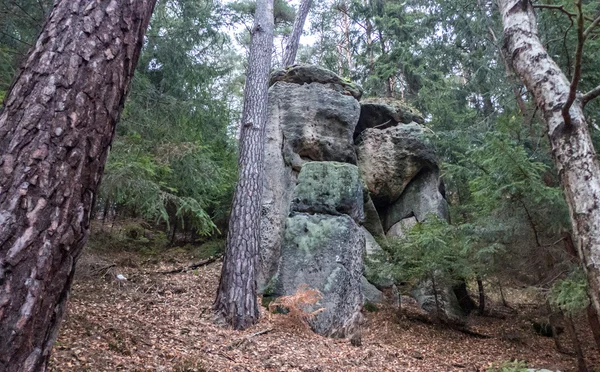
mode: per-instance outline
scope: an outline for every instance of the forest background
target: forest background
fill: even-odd
[[[426,276],[430,272],[442,273],[444,280],[467,278],[492,286],[514,276],[529,284],[568,314],[580,313],[590,305],[585,294],[585,279],[575,259],[569,257],[570,225],[566,205],[552,161],[545,125],[529,93],[512,73],[502,47],[502,25],[494,1],[369,0],[325,1],[314,3],[297,61],[321,65],[362,86],[366,96],[386,96],[400,99],[423,112],[431,138],[436,144],[451,208],[451,225],[435,222],[421,226],[408,239],[388,249],[394,253],[387,270],[403,280]],[[96,207],[96,216],[104,225],[120,225],[124,235],[150,241],[156,249],[177,245],[212,242],[217,252],[222,247],[237,170],[237,127],[240,117],[246,55],[254,9],[251,1],[163,0],[159,1],[149,27],[134,82],[111,149]],[[3,1],[0,7],[0,100],[5,96],[21,62],[34,42],[53,3],[48,0]],[[537,2],[539,32],[547,51],[571,78],[577,37],[573,23],[576,10],[571,2]],[[294,19],[294,3],[280,0],[275,1],[276,47],[272,66],[280,66],[282,51]],[[590,91],[600,80],[600,73],[596,67],[600,52],[597,30],[585,45],[580,91]],[[599,127],[600,109],[596,100],[585,107],[596,148],[600,145]],[[584,13],[593,18],[600,12],[600,2],[584,1]]]

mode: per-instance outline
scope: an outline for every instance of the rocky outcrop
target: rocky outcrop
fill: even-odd
[[[273,85],[278,82],[284,82],[297,84],[301,85],[305,84],[318,83],[324,85],[329,89],[339,92],[346,95],[350,95],[359,101],[363,93],[362,88],[355,84],[343,78],[331,71],[314,65],[297,64],[283,69],[275,70],[271,75],[269,85]]]
[[[292,203],[292,211],[303,212],[314,214],[348,215],[360,224],[364,220],[363,189],[358,168],[354,165],[335,162],[311,162],[305,164],[299,176]]]
[[[455,323],[461,323],[465,314],[462,311],[455,294],[453,292],[451,286],[446,285],[444,286],[440,285],[434,286],[431,281],[425,281],[416,286],[416,287],[412,292],[413,297],[415,298],[420,307],[429,313],[436,314],[447,319]],[[435,294],[437,291],[437,300]]]
[[[413,122],[420,124],[424,124],[424,119],[418,111],[396,99],[390,98],[367,98],[361,102],[361,116],[355,131],[355,138],[366,129],[376,127],[382,129],[394,126],[400,123],[409,124]]]
[[[270,98],[269,105],[278,112],[278,116],[270,119],[278,121],[285,141],[284,154],[290,166],[294,161],[296,156],[305,161],[334,161],[356,163],[356,155],[352,145],[353,141],[353,134],[360,115],[360,106],[357,100],[350,96],[344,95],[319,83],[313,83],[301,85],[283,82],[278,82],[270,88]]]
[[[324,297],[310,311],[324,308],[311,321],[312,328],[321,335],[341,337],[356,328],[363,302],[382,302],[381,288],[394,286],[393,271],[387,260],[387,254],[377,242],[404,236],[411,227],[432,215],[448,219],[448,212],[434,149],[427,137],[423,117],[415,110],[394,99],[366,99],[360,105],[361,89],[330,71],[314,66],[297,65],[272,73],[269,94],[269,115],[265,160],[265,187],[263,199],[261,229],[261,269],[259,284],[267,298],[294,294],[302,284],[320,291]],[[442,287],[437,296],[439,308],[450,318],[461,316],[452,288]],[[414,290],[414,294],[423,308],[432,311],[432,285],[424,280]],[[375,265],[365,268],[363,260]]]
[[[409,230],[413,228],[418,222],[416,218],[414,216],[408,217],[401,220],[396,223],[387,230],[386,236],[390,238],[404,238]]]
[[[393,126],[385,129],[369,128],[362,132],[357,140],[358,163],[374,203],[378,209],[390,205],[400,198],[405,188],[410,182],[423,168],[436,168],[436,157],[434,148],[425,135],[423,127],[416,123]]]
[[[441,181],[437,167],[423,169],[407,186],[399,199],[383,212],[383,227],[386,232],[399,222],[409,217],[413,217],[419,222],[423,222],[427,217],[432,215],[442,220],[448,220],[449,216],[447,202],[441,192]]]
[[[311,319],[310,323],[314,331],[324,336],[345,337],[349,321],[360,311],[363,300],[361,288],[362,268],[362,256],[364,249],[365,239],[360,228],[352,218],[346,215],[335,216],[319,214],[313,215],[299,213],[287,219],[284,239],[278,271],[267,288],[265,295],[277,297],[284,295],[294,294],[299,287],[306,283],[311,289],[318,289],[324,297],[309,312],[321,308],[325,309]]]
[[[357,100],[352,96],[331,88],[333,83],[342,79],[329,76],[332,72],[314,67],[309,69],[299,68],[289,70],[298,72],[294,78],[279,74],[279,78],[273,76],[269,94],[269,114],[265,150],[265,172],[262,209],[261,214],[261,241],[260,260],[261,266],[258,276],[259,289],[262,289],[277,268],[286,220],[290,212],[290,207],[298,173],[307,161],[335,161],[357,163],[352,138],[360,113],[360,106]]]

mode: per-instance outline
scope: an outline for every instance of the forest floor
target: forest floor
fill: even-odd
[[[400,312],[391,306],[383,306],[376,312],[364,311],[365,321],[361,347],[353,347],[348,340],[324,338],[298,326],[285,315],[272,314],[263,309],[260,322],[242,333],[213,324],[211,308],[219,278],[221,263],[217,261],[188,272],[164,274],[170,270],[200,261],[198,256],[181,249],[169,250],[157,255],[118,251],[111,249],[87,249],[80,260],[67,314],[53,352],[50,370],[55,371],[485,371],[493,364],[516,359],[527,362],[529,367],[566,371],[574,370],[574,357],[556,352],[553,339],[535,334],[531,323],[540,310],[521,296],[507,296],[510,304],[516,311],[491,304],[493,316],[469,316],[468,329],[489,338],[476,337],[439,325],[423,322],[416,306],[409,302]],[[586,323],[581,319],[578,324],[589,367],[596,366],[600,372],[600,360]],[[570,347],[567,335],[561,335],[565,346]],[[118,274],[125,276],[127,281],[116,280]]]

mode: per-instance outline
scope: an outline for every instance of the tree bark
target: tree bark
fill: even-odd
[[[598,351],[600,352],[600,322],[598,316],[593,307],[590,304],[586,309],[587,316],[595,343]]]
[[[587,365],[586,367],[585,359],[577,333],[572,318],[569,314],[564,315],[566,329],[570,336],[576,357],[576,363],[578,372],[588,372]]]
[[[478,314],[480,315],[484,315],[485,311],[485,294],[483,282],[481,278],[477,276],[478,291],[479,297],[478,310]]]
[[[589,294],[595,309],[600,314],[600,168],[583,111],[581,100],[577,99],[571,107],[569,113],[571,124],[567,126],[561,110],[567,102],[570,91],[570,83],[565,75],[547,53],[537,34],[536,18],[533,7],[529,0],[497,0],[503,18],[505,42],[504,46],[512,63],[512,67],[534,96],[536,103],[546,122],[555,164],[558,170],[570,213],[574,238],[583,267],[586,273],[589,285]]]
[[[77,259],[87,239],[93,202],[101,177],[116,124],[121,113],[143,42],[143,37],[156,0],[117,0],[105,1],[57,0],[42,31],[7,96],[0,120],[0,338],[0,370],[5,372],[20,371],[45,371],[66,305]]]
[[[273,0],[257,0],[255,22],[253,29],[246,80],[244,106],[242,115],[239,157],[239,181],[235,190],[227,238],[227,244],[217,296],[214,305],[215,314],[236,329],[244,329],[258,321],[257,285],[256,278],[258,265],[260,238],[260,214],[262,201],[263,179],[263,163],[267,115],[268,83],[273,43]]]
[[[282,62],[284,68],[285,67],[290,66],[294,64],[299,46],[300,39],[302,34],[305,22],[311,6],[312,4],[312,0],[302,0],[297,13],[294,23],[292,33],[285,48],[284,54]]]

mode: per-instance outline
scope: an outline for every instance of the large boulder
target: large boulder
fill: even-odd
[[[319,290],[323,295],[322,299],[308,311],[314,311],[323,308],[310,322],[314,331],[324,336],[345,337],[351,321],[356,318],[361,309],[362,301],[361,283],[363,263],[362,259],[365,246],[365,238],[363,232],[353,219],[346,215],[335,216],[318,214],[314,215],[299,213],[287,219],[279,266],[278,270],[265,291],[265,295],[275,297],[294,294],[298,288],[305,284],[310,288]]]
[[[380,127],[390,127],[400,123],[408,124],[414,122],[420,124],[424,124],[424,119],[420,112],[399,100],[391,98],[386,98],[377,97],[373,98],[366,98],[361,103],[361,113],[359,121],[355,131],[355,138],[367,128]]]
[[[292,202],[292,211],[316,214],[329,214],[333,215],[344,214],[351,216],[358,224],[364,220],[363,189],[358,167],[354,165],[336,162],[309,162],[304,165],[299,175]]]
[[[384,129],[370,128],[362,132],[357,141],[358,164],[376,207],[389,206],[399,198],[410,181],[424,168],[434,168],[436,164],[436,157],[434,148],[425,135],[423,127],[416,123],[398,125]]]
[[[457,298],[450,285],[438,286],[437,291],[437,300],[432,282],[429,280],[420,283],[412,290],[412,295],[422,309],[432,314],[436,314],[441,317],[454,323],[460,323],[464,322],[464,315]]]
[[[353,147],[353,135],[360,113],[360,106],[357,100],[351,96],[345,95],[331,89],[327,85],[316,83],[301,85],[283,82],[278,82],[270,88],[269,103],[272,109],[277,111],[279,115],[275,117],[271,116],[270,120],[276,120],[283,133],[284,142],[283,152],[290,166],[297,162],[301,159],[305,161],[335,161],[356,164],[356,154]]]
[[[439,175],[439,171],[436,167],[422,170],[407,186],[398,200],[394,203],[385,211],[383,221],[383,227],[386,233],[395,225],[401,221],[414,216],[417,222],[423,222],[430,214],[442,220],[448,220],[449,216],[448,205],[442,193],[441,180]]]
[[[343,78],[331,71],[318,66],[303,64],[297,64],[286,68],[276,70],[271,74],[269,86],[273,85],[277,82],[284,82],[298,84],[303,84],[318,83],[326,85],[331,89],[335,90],[343,94],[353,96],[356,100],[360,100],[363,92],[361,87]]]
[[[356,155],[354,150],[352,137],[360,112],[360,107],[356,99],[332,89],[331,86],[315,82],[305,85],[294,83],[276,82],[269,90],[269,116],[267,121],[264,166],[265,171],[261,217],[261,242],[260,259],[261,267],[258,274],[259,290],[263,287],[276,270],[279,257],[285,222],[290,212],[290,207],[298,173],[306,161],[336,161],[356,163]]]

